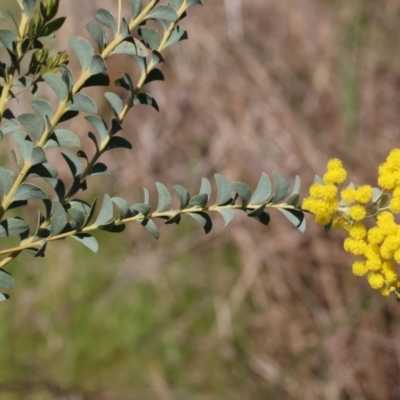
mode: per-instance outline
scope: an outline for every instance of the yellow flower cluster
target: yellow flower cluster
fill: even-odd
[[[372,204],[373,188],[368,185],[358,186],[350,185],[340,191],[340,201],[337,197],[338,185],[345,181],[347,175],[340,160],[336,159],[328,161],[327,170],[321,182],[314,183],[310,188],[310,196],[303,200],[303,209],[315,215],[316,222],[322,225],[328,225],[345,230],[348,235],[343,244],[345,251],[363,258],[353,262],[352,271],[357,277],[366,275],[371,288],[379,290],[384,297],[394,292],[400,300],[400,280],[397,267],[400,262],[400,225],[396,223],[394,214],[400,213],[400,149],[393,149],[379,169],[378,185],[385,191]],[[386,196],[391,200],[386,208],[381,200]],[[367,227],[364,220],[374,221],[376,225]]]

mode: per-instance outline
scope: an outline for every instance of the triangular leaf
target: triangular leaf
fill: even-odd
[[[93,48],[90,42],[85,39],[81,37],[74,36],[70,38],[69,42],[74,51],[77,56],[83,70],[86,70],[90,66],[92,58],[94,54]]]
[[[254,194],[252,198],[250,203],[253,204],[258,204],[263,202],[267,200],[271,195],[271,183],[268,175],[264,173],[263,172],[260,179]]]
[[[280,174],[278,172],[274,172],[274,176],[276,183],[275,193],[272,201],[274,204],[282,200],[286,197],[289,192],[290,188],[288,183],[286,179]]]
[[[92,114],[96,114],[97,112],[97,106],[95,102],[87,95],[83,93],[76,93],[73,97],[73,98],[68,104],[67,108],[69,111],[73,111],[86,112]]]
[[[113,203],[110,196],[107,194],[105,194],[103,200],[102,206],[98,216],[95,223],[98,227],[99,226],[105,225],[109,223],[114,219],[113,214]]]
[[[199,223],[203,228],[206,234],[210,232],[212,228],[212,223],[211,219],[208,214],[201,212],[199,213],[189,213],[189,215]]]
[[[225,204],[231,200],[232,191],[232,187],[230,183],[225,177],[220,174],[216,174],[214,175],[217,187],[217,198],[216,203],[219,207],[220,206]]]
[[[162,183],[156,182],[156,185],[158,193],[158,201],[157,212],[162,212],[168,209],[171,205],[171,196],[168,190]]]
[[[52,203],[51,222],[50,232],[50,236],[54,236],[58,234],[63,231],[63,230],[67,224],[67,215],[64,208],[62,204],[56,201]]]
[[[22,201],[33,199],[48,199],[48,197],[46,193],[40,188],[39,187],[29,183],[22,183],[18,188],[14,195],[12,199],[13,202],[17,202]]]
[[[234,217],[234,210],[232,209],[226,208],[228,209],[221,209],[217,211],[221,214],[221,215],[223,218],[225,223],[225,227],[231,222]]]
[[[11,274],[4,270],[0,268],[0,287],[3,288],[7,289],[11,289],[15,287],[15,280]],[[0,296],[2,295],[1,293]]]
[[[152,220],[148,219],[145,219],[140,222],[150,233],[151,233],[154,238],[158,239],[159,237],[159,231],[156,225]]]
[[[97,253],[99,246],[97,241],[94,237],[89,234],[85,233],[81,233],[69,236],[78,241],[95,253]]]
[[[28,230],[30,228],[29,227],[25,221],[19,218],[9,218],[0,222],[0,237],[9,237],[20,234]]]
[[[189,193],[183,186],[179,185],[175,185],[173,188],[177,193],[179,197],[180,201],[180,208],[181,210],[185,208],[186,208],[189,203],[190,199],[190,195]]]

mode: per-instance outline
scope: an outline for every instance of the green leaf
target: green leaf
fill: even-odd
[[[219,207],[220,206],[225,204],[231,200],[232,191],[232,187],[230,183],[225,177],[220,174],[216,174],[214,175],[217,187],[217,198],[216,203]]]
[[[4,270],[0,268],[0,287],[3,288],[7,289],[11,289],[15,287],[15,280],[11,274]],[[1,293],[0,296],[2,295]],[[0,300],[1,302],[1,298]]]
[[[283,209],[279,209],[291,223],[295,226],[303,233],[305,232],[306,224],[306,220],[303,212],[298,210]]]
[[[62,101],[68,96],[68,88],[66,84],[63,79],[59,76],[52,73],[47,73],[43,75],[43,78],[53,91],[56,95],[59,100]]]
[[[255,219],[260,222],[264,225],[268,225],[270,221],[270,216],[266,211],[262,211],[258,216],[252,217]]]
[[[0,238],[7,237],[9,237],[20,234],[28,230],[30,228],[29,227],[25,221],[19,218],[9,218],[0,222]]]
[[[107,68],[104,60],[101,56],[96,54],[92,58],[90,66],[90,75],[93,76],[105,72]]]
[[[96,115],[88,115],[84,117],[87,120],[95,127],[99,134],[102,141],[107,137],[108,133],[108,128],[106,124],[102,118]]]
[[[9,191],[12,185],[13,181],[13,172],[10,170],[0,167],[0,195],[2,196],[6,195]]]
[[[300,177],[297,175],[296,174],[294,186],[293,187],[291,195],[292,193],[292,195],[297,194],[298,194],[300,190],[300,186],[301,182]]]
[[[151,207],[146,203],[137,203],[139,204],[132,205],[130,208],[130,210],[134,215],[141,214],[146,217],[147,216],[151,213]]]
[[[48,23],[41,28],[39,34],[38,32],[38,37],[47,37],[52,35],[52,34],[60,29],[64,23],[66,19],[66,17],[60,17]]]
[[[42,99],[34,99],[30,104],[33,109],[40,115],[44,122],[45,120],[46,122],[46,117],[51,120],[53,118],[54,114],[53,109],[50,103]]]
[[[117,45],[112,53],[113,54],[126,54],[130,56],[145,57],[149,56],[149,52],[147,48],[138,40],[132,37],[132,41],[124,41]]]
[[[95,223],[98,226],[102,226],[107,224],[113,221],[114,217],[113,216],[113,203],[110,196],[107,194],[105,194],[103,200],[102,206]]]
[[[298,193],[295,193],[290,196],[290,197],[286,199],[285,204],[291,205],[295,207],[299,204],[300,197]]]
[[[5,30],[1,29],[0,32],[0,43],[11,52],[13,52],[16,41],[16,36],[13,32],[9,30]]]
[[[40,140],[41,137],[43,133],[43,125],[41,120],[37,115],[29,113],[23,113],[25,114],[20,114],[17,118],[20,123],[33,135],[36,140]]]
[[[123,137],[115,136],[116,137],[112,137],[108,144],[106,148],[106,150],[109,150],[117,148],[123,148],[132,149],[132,146],[130,142],[124,138]]]
[[[162,5],[157,7],[150,11],[151,12],[147,15],[146,19],[158,19],[175,22],[178,18],[178,15],[176,11],[171,7]]]
[[[290,188],[288,183],[286,179],[280,174],[278,172],[274,172],[274,178],[276,182],[275,194],[274,194],[272,202],[275,204],[285,198],[289,192]]]
[[[171,5],[176,11],[180,11],[179,10],[183,3],[183,0],[170,0]]]
[[[0,293],[0,302],[8,300],[10,297],[8,294]]]
[[[138,28],[138,33],[144,40],[152,50],[156,50],[160,47],[161,40],[160,36],[157,30],[145,26]]]
[[[32,150],[32,152],[30,158],[32,166],[39,164],[45,163],[47,160],[46,155],[42,148],[40,147],[34,147]]]
[[[45,178],[49,178],[53,179],[58,177],[58,172],[56,168],[52,165],[47,163],[42,163],[44,164],[38,164],[30,168],[28,177],[31,178],[39,177],[43,178],[47,180],[49,180]]]
[[[203,209],[207,206],[208,199],[208,195],[206,193],[202,193],[195,196],[191,199],[188,205],[188,207],[199,207]]]
[[[177,193],[179,197],[180,201],[180,208],[181,210],[186,208],[189,203],[190,199],[190,195],[189,193],[183,186],[179,185],[175,185],[173,188]]]
[[[51,221],[50,232],[50,236],[54,236],[57,235],[62,232],[65,227],[67,224],[67,215],[65,210],[62,204],[56,201],[52,203]]]
[[[79,138],[72,132],[68,130],[64,129],[57,129],[51,134],[44,147],[46,148],[51,147],[73,147],[80,148],[81,144]]]
[[[73,97],[73,98],[68,104],[67,108],[69,111],[73,111],[86,112],[92,114],[96,114],[97,112],[97,106],[95,102],[87,95],[83,93],[76,93]]]
[[[222,210],[218,210],[218,211],[221,215],[223,218],[225,223],[225,227],[231,222],[234,217],[234,210],[232,209],[220,209]]]
[[[22,2],[23,6],[23,10],[26,16],[29,17],[31,16],[35,8],[36,0],[23,0]]]
[[[208,198],[210,198],[211,194],[211,186],[210,181],[206,178],[202,178],[199,194],[207,194]]]
[[[95,210],[97,202],[97,198],[95,198],[91,206],[90,211],[87,217],[85,222],[85,226],[88,225],[91,221],[95,212]]]
[[[264,204],[263,204],[259,207],[253,210],[249,210],[247,211],[247,215],[250,217],[258,217],[264,210],[266,206],[265,202]]]
[[[99,246],[97,241],[92,235],[85,233],[80,233],[74,235],[70,237],[78,241],[95,253],[97,253]]]
[[[122,218],[123,219],[128,217],[132,215],[131,214],[128,203],[127,204],[126,200],[119,197],[113,197],[112,200],[115,205],[116,203],[116,205],[120,211],[120,218]]]
[[[118,115],[122,112],[123,106],[123,102],[121,98],[116,94],[111,92],[107,92],[103,94],[107,99],[112,107],[116,115]]]
[[[142,0],[130,0],[131,10],[132,19],[134,20],[140,13],[140,12],[142,9]]]
[[[24,160],[28,160],[31,155],[33,148],[33,144],[29,136],[23,132],[18,131],[20,132],[14,132],[13,135],[14,140]]]
[[[95,21],[89,21],[85,26],[86,29],[89,33],[95,40],[98,46],[99,53],[100,52],[102,52],[105,46],[107,41],[106,38],[106,34]]]
[[[41,243],[40,248],[35,252],[34,257],[44,257],[45,255],[45,251],[47,247],[47,241],[43,240]]]
[[[159,231],[156,225],[152,220],[148,219],[145,219],[140,222],[152,235],[155,239],[158,239],[160,235],[159,236]]]
[[[49,198],[45,192],[42,189],[35,185],[28,183],[22,183],[18,188],[15,193],[12,199],[13,202],[23,201],[33,199],[47,199]]]
[[[144,202],[145,204],[149,204],[149,192],[147,188],[143,188],[144,196]]]
[[[108,10],[101,8],[96,12],[95,17],[98,21],[110,29],[114,34],[117,33],[117,26],[115,20],[113,16]]]
[[[139,93],[135,98],[133,103],[135,106],[138,105],[149,105],[153,107],[156,111],[159,111],[159,107],[155,99],[150,95],[146,93]]]
[[[200,224],[203,228],[206,234],[210,232],[212,228],[212,223],[211,219],[208,214],[204,213],[205,212],[201,212],[199,213],[189,213],[190,216]]]
[[[61,77],[65,84],[66,84],[68,91],[68,93],[71,89],[74,83],[74,80],[72,72],[68,66],[64,64],[61,64],[59,68],[61,73]]]
[[[241,182],[234,182],[230,185],[232,185],[232,189],[237,193],[241,200],[244,207],[246,207],[249,202],[251,195],[251,190],[250,186],[245,183]]]
[[[166,47],[167,47],[181,41],[188,39],[188,35],[186,30],[184,27],[177,25],[173,30],[167,42],[166,43]]]
[[[75,36],[70,38],[69,42],[74,51],[77,56],[81,66],[83,70],[85,70],[90,67],[90,66],[94,52],[93,48],[90,42],[83,38]]]
[[[162,212],[168,209],[171,205],[171,196],[168,190],[162,183],[156,182],[156,185],[158,193],[158,201],[157,212]]]
[[[102,163],[99,162],[94,165],[90,171],[89,175],[91,176],[100,175],[109,175],[109,171],[106,165]]]
[[[271,195],[271,183],[268,175],[264,173],[263,172],[260,179],[254,194],[252,198],[250,203],[253,204],[258,204],[263,202],[267,200]]]
[[[179,225],[181,218],[181,214],[178,212],[177,212],[166,221],[165,224],[171,224],[175,223],[175,224]]]
[[[202,0],[186,0],[187,7],[189,7],[195,5],[203,5],[203,4]]]
[[[78,157],[74,154],[68,151],[61,152],[61,153],[68,165],[73,176],[74,177],[79,177],[82,172],[82,165]]]

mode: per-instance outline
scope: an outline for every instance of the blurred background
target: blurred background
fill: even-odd
[[[46,259],[36,259],[24,254],[9,267],[18,282],[10,300],[0,306],[0,400],[128,400],[132,399],[165,400],[319,399],[400,400],[400,306],[393,298],[385,299],[368,287],[364,279],[351,275],[352,256],[343,252],[340,232],[325,233],[309,219],[307,232],[301,235],[282,215],[274,214],[268,228],[238,214],[226,230],[218,216],[214,216],[215,228],[207,237],[194,222],[184,219],[180,226],[161,226],[161,240],[156,241],[138,225],[131,225],[123,235],[99,234],[100,250],[96,255],[74,242],[62,242],[49,246]],[[315,173],[322,174],[329,157],[342,158],[354,183],[376,184],[377,168],[392,148],[400,145],[400,3],[396,0],[205,0],[205,7],[192,7],[184,23],[190,39],[166,50],[163,71],[167,81],[152,83],[147,89],[159,102],[160,114],[147,107],[134,108],[124,124],[124,133],[133,143],[133,151],[115,150],[106,158],[113,175],[92,180],[86,199],[100,191],[124,197],[132,203],[142,201],[141,187],[149,187],[155,201],[155,180],[170,187],[180,183],[196,194],[202,178],[221,173],[231,180],[242,180],[255,187],[262,172],[279,171],[293,183],[296,173],[302,177],[302,196],[306,195]],[[87,35],[83,27],[101,5],[116,12],[118,2],[63,0],[59,14],[69,16],[53,46],[69,49],[69,35]],[[110,58],[109,68],[112,82],[125,71],[136,72],[128,58]],[[71,127],[85,141],[88,128],[81,119]],[[87,91],[98,98],[106,116],[112,115],[99,90]],[[79,73],[77,62],[71,55],[71,66]],[[2,0],[0,9],[12,2]]]

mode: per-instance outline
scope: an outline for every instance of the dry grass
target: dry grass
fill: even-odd
[[[80,294],[79,283],[72,279],[83,266],[65,243],[49,256],[45,275],[3,307],[13,308],[11,329],[2,333],[3,340],[13,338],[13,329],[31,330],[22,316],[34,315],[32,331],[41,336],[41,345],[33,348],[44,352],[37,361],[35,351],[16,356],[19,346],[2,358],[6,361],[14,360],[16,372],[9,380],[0,381],[0,389],[18,399],[279,399],[358,399],[400,400],[400,306],[371,292],[363,280],[352,275],[349,267],[353,259],[342,251],[340,233],[325,234],[310,222],[305,234],[298,233],[281,215],[273,215],[270,227],[259,226],[239,216],[225,231],[218,228],[207,237],[187,223],[181,228],[162,227],[162,238],[156,245],[135,226],[117,245],[115,237],[103,242],[104,264],[101,257],[92,258],[104,282],[94,289],[86,286]],[[261,172],[279,171],[292,180],[297,173],[302,177],[304,195],[315,173],[321,173],[329,157],[341,157],[349,168],[353,182],[376,183],[377,168],[391,148],[398,146],[400,119],[400,6],[396,0],[369,1],[285,0],[244,0],[240,13],[234,0],[211,0],[202,8],[193,8],[185,23],[191,39],[168,50],[164,70],[167,82],[150,85],[161,108],[160,115],[148,109],[134,110],[125,124],[125,133],[133,141],[134,151],[111,154],[109,162],[119,178],[97,181],[96,186],[137,201],[141,186],[153,187],[155,180],[169,184],[182,183],[196,191],[201,177],[220,172],[230,179],[256,183]],[[83,303],[91,304],[86,318],[94,320],[103,314],[104,324],[113,319],[113,308],[105,304],[127,303],[132,309],[132,320],[120,321],[121,331],[108,334],[123,344],[111,351],[133,355],[123,365],[110,357],[99,362],[91,355],[92,365],[101,365],[96,373],[85,370],[79,378],[75,360],[65,360],[70,337],[58,331],[69,326],[71,338],[79,334],[72,329],[101,329],[101,325],[70,324]],[[64,11],[71,16],[63,35],[84,34],[80,27],[92,16],[96,2],[63,1]],[[148,282],[160,303],[139,313],[147,296],[127,295]],[[162,321],[133,341],[129,324],[141,325],[149,313]],[[115,78],[131,64],[117,61],[110,68]],[[46,305],[46,293],[38,289],[50,291],[57,305]],[[138,362],[133,356],[144,345],[148,349]],[[96,279],[96,269],[84,272],[85,279]],[[33,377],[25,370],[34,365],[37,376]],[[162,349],[168,353],[164,358],[157,345],[165,339]],[[77,339],[71,339],[71,346],[84,345]],[[34,342],[27,332],[21,341]]]

